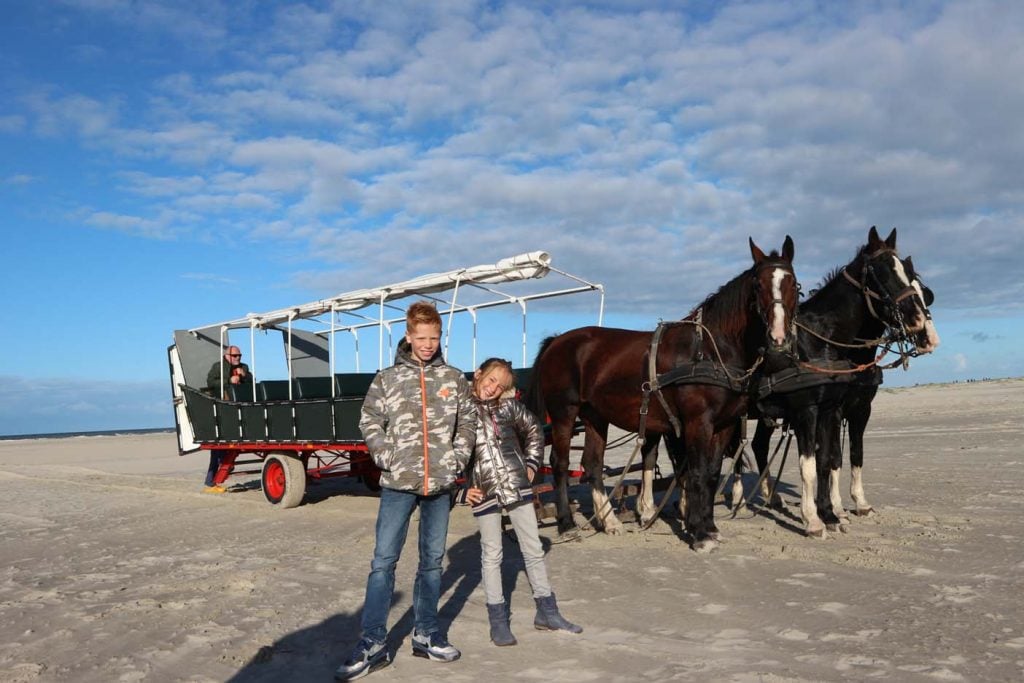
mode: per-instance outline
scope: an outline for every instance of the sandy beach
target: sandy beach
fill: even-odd
[[[441,603],[441,617],[464,657],[449,665],[411,657],[411,592],[416,559],[414,533],[399,566],[390,640],[396,661],[366,681],[862,681],[1004,681],[1024,679],[1024,379],[882,390],[866,435],[865,487],[876,514],[851,520],[848,531],[813,541],[799,533],[796,457],[790,454],[781,489],[790,514],[750,511],[731,519],[723,502],[715,507],[724,542],[716,552],[698,556],[681,540],[679,521],[664,517],[645,533],[629,522],[622,536],[587,533],[581,542],[547,545],[549,570],[564,614],[586,628],[580,636],[534,631],[532,598],[514,544],[506,542],[516,647],[498,648],[490,644],[479,572],[479,543],[468,508],[453,510]],[[279,511],[265,502],[256,475],[234,477],[232,493],[202,494],[206,453],[178,457],[173,434],[150,435],[1,441],[0,462],[0,681],[328,681],[358,637],[359,617],[372,548],[377,498],[356,480],[335,479],[310,487],[303,506]],[[545,540],[557,537],[551,520],[540,531]],[[849,471],[844,469],[842,484],[846,506]],[[584,487],[573,490],[586,508]],[[629,455],[623,446],[608,461]]]

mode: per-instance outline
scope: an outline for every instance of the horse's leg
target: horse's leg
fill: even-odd
[[[572,428],[575,421],[577,411],[573,410],[566,416],[552,417],[551,430],[552,441],[551,464],[553,475],[553,481],[556,492],[556,512],[557,528],[560,536],[567,539],[578,535],[569,500],[568,493],[569,463],[570,445],[572,437]]]
[[[647,526],[653,519],[656,507],[653,500],[653,477],[658,455],[658,447],[661,435],[653,434],[647,437],[641,448],[643,466],[641,482],[641,488],[636,500],[636,510],[642,528]]]
[[[585,440],[581,463],[590,481],[592,498],[594,510],[594,519],[598,527],[604,530],[607,534],[617,535],[623,532],[622,523],[618,518],[604,489],[603,474],[603,463],[607,437],[608,423],[591,419],[586,422]]]
[[[841,413],[836,409],[822,411],[819,415],[819,458],[827,477],[827,487],[821,498],[820,505],[824,506],[825,513],[822,517],[830,531],[847,531],[844,523],[849,521],[842,504],[839,482],[842,455],[841,450]],[[819,487],[823,483],[819,479]]]
[[[775,427],[764,419],[758,419],[754,436],[751,442],[751,448],[754,454],[758,469],[759,475],[765,475],[761,481],[760,488],[761,497],[769,507],[776,509],[783,509],[784,507],[781,496],[777,490],[772,493],[772,479],[770,472],[765,474],[768,464],[768,455],[770,448],[770,444]],[[771,492],[771,500],[768,499]]]
[[[864,453],[863,448],[863,438],[867,423],[871,414],[871,402],[877,390],[873,387],[859,399],[855,406],[846,414],[850,449],[851,478],[850,487],[850,494],[853,501],[853,514],[867,516],[873,514],[874,510],[866,498],[863,486],[862,474]],[[864,391],[858,388],[851,388],[850,392],[857,391]]]
[[[807,406],[800,410],[792,412],[792,424],[797,438],[801,479],[801,498],[800,502],[801,518],[805,526],[805,534],[814,538],[826,538],[826,528],[818,513],[816,502],[816,495],[818,487],[818,469],[815,444],[817,412],[816,406]]]
[[[685,489],[686,499],[685,526],[691,537],[693,549],[700,553],[712,552],[718,545],[718,541],[708,527],[708,509],[713,507],[713,497],[717,480],[717,472],[712,473],[712,466],[716,460],[714,456],[713,427],[706,412],[695,416],[687,421],[685,436]]]
[[[739,421],[737,421],[732,425],[715,434],[712,440],[712,451],[707,480],[710,503],[706,508],[704,522],[709,536],[715,540],[720,540],[721,535],[714,518],[714,510],[715,498],[721,478],[721,470],[723,461],[726,454],[738,450],[740,439]],[[740,486],[739,502],[742,502],[742,484]]]
[[[672,433],[667,433],[665,437],[665,443],[673,468],[673,475],[676,479],[676,487],[679,491],[679,497],[677,503],[677,509],[678,519],[686,520],[687,501],[686,496],[686,454],[682,439],[678,438]]]

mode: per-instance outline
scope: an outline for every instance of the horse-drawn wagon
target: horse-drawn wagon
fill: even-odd
[[[538,251],[506,258],[494,263],[432,274],[389,285],[357,290],[314,302],[187,329],[176,330],[168,354],[179,455],[217,449],[234,455],[222,464],[223,475],[260,474],[265,500],[280,508],[295,507],[302,501],[308,481],[336,477],[358,477],[372,490],[378,487],[379,474],[370,457],[358,426],[361,404],[375,371],[389,364],[394,346],[404,330],[404,301],[419,298],[433,301],[445,320],[444,352],[458,367],[468,359],[465,369],[476,367],[481,313],[504,306],[506,326],[509,310],[518,312],[521,345],[520,366],[515,372],[520,383],[527,382],[527,313],[534,301],[590,292],[599,296],[597,324],[602,322],[604,303],[603,287],[553,267],[548,253]],[[229,346],[247,347],[252,382],[238,385],[221,382],[226,391],[221,395],[206,385],[207,373]],[[377,341],[376,368],[364,372],[360,357],[361,334]],[[256,338],[278,332],[283,343],[283,358],[269,359]],[[553,274],[558,277],[555,289],[534,282]],[[284,377],[274,375],[274,367],[282,368]],[[392,340],[394,325],[399,324],[396,338]],[[459,345],[457,360],[450,356]],[[244,334],[248,342],[237,343]]]

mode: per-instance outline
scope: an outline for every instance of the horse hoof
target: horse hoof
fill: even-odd
[[[805,532],[808,537],[818,539],[823,539],[827,538],[826,527],[820,523],[816,525],[808,527]]]
[[[847,533],[848,531],[847,526],[841,521],[837,522],[831,522],[826,525],[826,529],[831,532],[838,532]]]
[[[857,516],[866,517],[872,516],[875,512],[873,507],[869,507],[863,508],[856,508],[851,511],[851,513]]]
[[[700,554],[708,554],[715,550],[719,544],[719,540],[708,538],[694,543],[693,550]]]
[[[781,511],[785,509],[785,504],[782,498],[778,495],[774,495],[771,500],[769,506],[772,509]]]

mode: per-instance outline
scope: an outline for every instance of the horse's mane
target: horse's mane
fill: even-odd
[[[808,292],[808,298],[813,296],[833,283],[837,278],[841,276],[843,270],[855,262],[867,253],[868,245],[866,244],[858,248],[856,255],[849,263],[843,266],[836,266],[823,277],[819,284]]]
[[[742,334],[747,322],[744,314],[748,312],[747,299],[748,291],[744,283],[749,283],[755,273],[756,265],[753,265],[723,285],[715,292],[707,297],[686,316],[685,320],[694,320],[698,310],[701,310],[702,323],[712,329],[716,329],[726,336],[732,336]],[[777,260],[782,257],[777,250],[772,250],[765,260]]]

